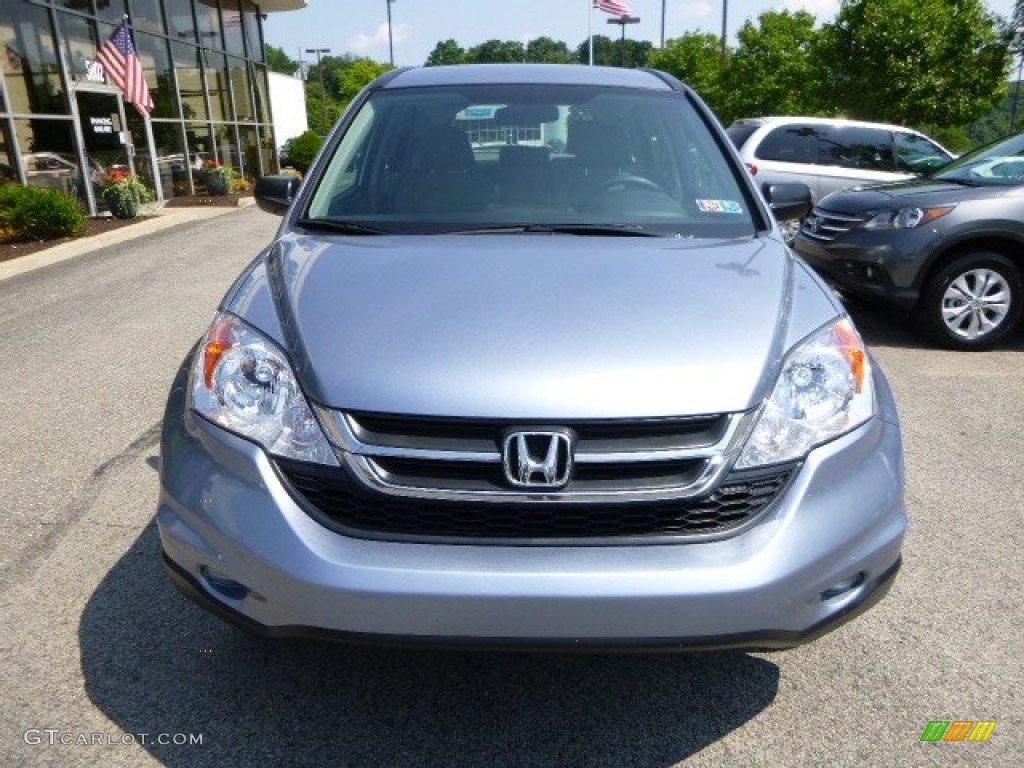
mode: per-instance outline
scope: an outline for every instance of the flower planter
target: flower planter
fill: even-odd
[[[138,216],[141,204],[140,197],[137,191],[113,188],[104,190],[103,195],[105,203],[113,216],[120,219],[131,219]]]
[[[215,196],[223,196],[229,194],[229,188],[230,186],[228,178],[223,174],[218,172],[211,172],[206,175],[206,184],[209,194]]]

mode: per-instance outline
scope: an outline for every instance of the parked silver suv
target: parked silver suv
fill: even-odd
[[[951,161],[954,156],[935,141],[921,133],[901,126],[832,118],[788,116],[739,119],[729,126],[727,132],[756,181],[763,183],[802,182],[809,187],[814,203],[832,192],[862,184],[904,180],[933,171]],[[781,222],[789,240],[799,231],[799,219]]]
[[[578,66],[488,65],[394,71],[371,84],[345,113],[301,186],[291,177],[264,177],[255,188],[260,206],[285,215],[277,238],[241,275],[173,385],[164,420],[158,520],[167,568],[184,593],[228,620],[267,634],[419,643],[647,647],[787,647],[817,637],[877,602],[896,576],[906,523],[900,429],[889,387],[832,293],[783,244],[772,215],[710,112],[686,86],[663,73]],[[800,214],[795,191],[779,185],[769,192],[784,213]]]

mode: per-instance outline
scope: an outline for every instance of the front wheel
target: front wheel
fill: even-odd
[[[1021,316],[1024,289],[1019,269],[1009,260],[1000,254],[984,251],[976,251],[965,254],[939,269],[932,277],[925,287],[918,313],[919,324],[926,333],[942,345],[955,349],[976,350],[988,348],[1001,340],[1014,328]]]

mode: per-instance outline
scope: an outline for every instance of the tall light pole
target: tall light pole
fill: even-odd
[[[665,31],[666,9],[666,0],[662,0],[661,5],[661,18],[660,41],[660,47],[664,49],[665,43]]]
[[[327,99],[324,72],[321,66],[321,55],[332,52],[330,48],[315,48],[311,49],[305,49],[305,53],[315,53],[317,57],[317,65],[320,75],[322,94],[322,111],[325,130],[329,129],[327,114]]]
[[[607,20],[608,24],[620,25],[621,29],[621,40],[620,44],[621,54],[621,66],[625,69],[626,63],[626,52],[624,43],[625,39],[625,29],[626,25],[639,23],[640,18],[635,16],[623,15],[616,18],[611,18]]]
[[[390,6],[394,0],[386,0],[387,14],[388,37],[389,49],[389,62],[393,68],[394,65],[393,41],[392,28],[392,23]]]
[[[721,42],[721,63],[723,70],[725,66],[727,55],[727,14],[728,0],[723,0],[722,17]]]

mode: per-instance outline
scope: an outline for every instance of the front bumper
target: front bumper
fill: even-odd
[[[906,310],[912,309],[919,302],[920,292],[916,284],[924,257],[914,248],[906,249],[906,242],[897,247],[886,239],[889,233],[849,233],[841,240],[823,242],[798,234],[793,247],[804,260],[830,282],[856,296],[885,302]]]
[[[711,542],[618,546],[492,546],[374,541],[344,536],[320,526],[291,498],[262,449],[185,412],[181,380],[170,399],[164,425],[161,492],[157,516],[166,562],[176,584],[199,604],[238,624],[269,635],[327,637],[385,643],[516,646],[670,648],[781,648],[812,640],[869,607],[886,593],[897,571],[905,528],[900,430],[896,424],[877,417],[850,434],[812,452],[784,494],[754,526],[729,538]],[[891,396],[880,373],[876,390],[890,412]]]

